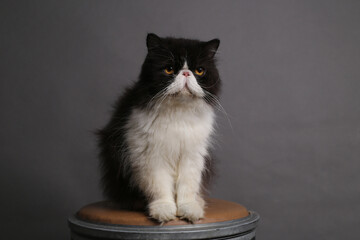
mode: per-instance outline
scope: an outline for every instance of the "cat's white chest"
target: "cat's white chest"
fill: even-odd
[[[162,161],[166,161],[172,165],[184,154],[193,153],[205,156],[209,143],[209,139],[213,129],[214,116],[213,109],[202,100],[186,104],[174,102],[166,102],[156,109],[148,110],[134,109],[127,124],[127,139],[131,154],[136,158],[153,158],[158,155],[158,159],[162,159]]]

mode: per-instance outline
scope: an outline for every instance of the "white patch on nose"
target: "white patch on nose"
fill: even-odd
[[[205,94],[204,92],[198,83],[192,71],[189,70],[186,60],[184,64],[184,65],[175,78],[174,82],[168,86],[167,94],[174,94],[179,93],[188,94],[190,93],[194,95],[199,97],[203,97]],[[189,73],[190,74],[184,74],[185,71]]]

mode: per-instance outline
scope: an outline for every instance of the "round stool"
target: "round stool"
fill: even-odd
[[[205,217],[194,224],[189,223],[183,220],[177,219],[162,225],[148,217],[144,212],[124,210],[119,208],[114,202],[106,201],[90,204],[82,208],[73,216],[68,219],[69,226],[71,230],[71,240],[108,239],[169,239],[173,240],[182,239],[220,239],[255,240],[255,229],[260,216],[253,211],[249,211],[241,205],[236,203],[217,199],[206,199]]]

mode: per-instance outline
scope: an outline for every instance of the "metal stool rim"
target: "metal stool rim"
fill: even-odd
[[[249,211],[249,215],[246,217],[233,220],[220,222],[199,224],[194,224],[171,226],[147,226],[125,225],[119,225],[104,223],[98,223],[81,220],[74,215],[68,219],[68,223],[71,230],[75,233],[80,235],[112,239],[190,239],[207,239],[246,234],[255,230],[257,223],[261,217],[254,211]]]

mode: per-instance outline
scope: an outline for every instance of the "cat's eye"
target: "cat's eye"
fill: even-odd
[[[205,72],[204,68],[200,67],[199,67],[195,69],[195,74],[199,76],[202,76]]]
[[[169,75],[174,73],[174,71],[173,67],[169,66],[171,67],[166,67],[164,71],[165,71],[165,73]]]

